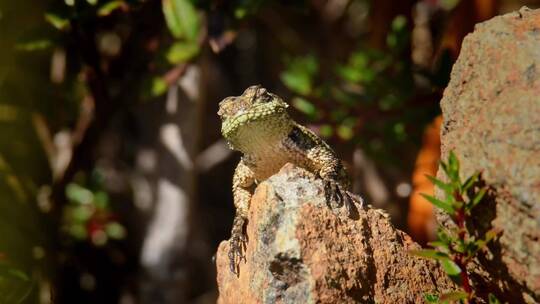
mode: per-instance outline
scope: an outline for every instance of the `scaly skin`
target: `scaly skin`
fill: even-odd
[[[218,114],[222,120],[222,133],[232,149],[242,152],[243,156],[234,173],[232,187],[236,212],[232,230],[229,257],[232,272],[238,273],[238,261],[244,259],[243,251],[245,247],[246,238],[245,231],[248,210],[252,194],[251,189],[254,185],[277,173],[282,166],[288,162],[304,168],[314,173],[322,178],[325,185],[326,199],[330,208],[339,207],[345,205],[351,215],[355,201],[347,190],[349,186],[349,180],[341,162],[329,146],[310,130],[292,120],[286,110],[289,105],[276,95],[269,92],[260,86],[251,86],[239,97],[229,97],[220,102]],[[361,199],[355,196],[357,203],[362,204]]]

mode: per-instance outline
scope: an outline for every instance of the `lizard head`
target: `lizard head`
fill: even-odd
[[[271,127],[272,123],[268,124],[269,121],[278,123],[289,119],[286,110],[288,104],[275,94],[269,92],[264,88],[259,85],[248,87],[241,96],[236,96],[228,97],[220,102],[218,114],[222,121],[222,126],[221,130],[223,135],[229,142],[235,141],[236,137],[240,136],[239,131],[248,133],[251,129],[261,136],[265,135],[260,131],[265,127]]]

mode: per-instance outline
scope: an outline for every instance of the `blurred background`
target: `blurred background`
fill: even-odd
[[[439,102],[464,36],[479,22],[523,6],[539,7],[540,1],[488,0],[316,0],[306,1],[234,0],[48,0],[24,1],[0,0],[0,303],[214,303],[217,296],[213,256],[220,241],[228,239],[234,211],[230,189],[233,170],[240,156],[229,150],[220,135],[218,104],[224,97],[241,94],[249,85],[260,84],[292,103],[292,116],[327,140],[346,163],[355,191],[376,207],[388,210],[395,225],[423,244],[431,238],[435,226],[431,206],[419,194],[434,191],[424,175],[435,175],[439,154],[440,113]]]

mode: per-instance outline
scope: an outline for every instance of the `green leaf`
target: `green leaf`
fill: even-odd
[[[438,240],[446,244],[451,244],[454,240],[455,239],[451,236],[451,232],[450,231],[446,231],[444,227],[439,227],[439,228],[437,231],[437,236]]]
[[[449,292],[442,295],[441,294],[440,301],[457,301],[465,299],[468,297],[468,294],[462,291],[452,291],[454,292]]]
[[[120,0],[115,0],[104,4],[98,9],[97,14],[102,17],[110,15],[112,12],[121,7],[125,4],[124,1]]]
[[[73,237],[78,240],[84,240],[88,238],[88,232],[85,224],[77,223],[79,224],[73,224],[68,227],[67,228],[67,232]]]
[[[391,51],[395,51],[394,52],[402,50],[403,48],[407,46],[409,39],[409,33],[406,28],[407,22],[406,17],[402,15],[398,15],[393,19],[392,23],[392,27],[386,38],[387,45]]]
[[[303,74],[285,72],[281,74],[281,79],[286,86],[293,91],[298,93],[302,95],[308,95],[311,91],[312,87],[311,86],[311,79],[307,75]]]
[[[426,174],[425,176],[436,186],[443,190],[446,194],[451,196],[453,192],[453,190],[452,185],[445,183],[442,181],[432,176]]]
[[[441,162],[439,163],[441,167],[447,176],[449,176],[449,168],[447,164],[443,161],[439,161]]]
[[[370,57],[368,53],[363,51],[357,51],[353,53],[352,53],[348,60],[348,65],[357,69],[363,70],[364,69],[368,68],[370,61]]]
[[[336,131],[337,135],[342,139],[346,141],[352,139],[354,136],[353,128],[350,126],[343,124],[339,126],[338,127]]]
[[[67,198],[71,201],[75,203],[82,204],[88,204],[92,202],[93,198],[93,193],[89,190],[74,183],[71,183],[66,186],[65,193]]]
[[[12,266],[12,264],[8,262],[2,262],[0,265],[0,277],[4,277],[13,279],[17,279],[23,281],[30,281],[30,279],[28,275],[24,272]]]
[[[445,251],[443,252],[448,252],[449,248],[448,244],[442,241],[431,241],[433,242],[428,242],[428,245],[435,248],[443,249]]]
[[[466,243],[465,252],[467,258],[471,258],[475,256],[479,249],[478,244],[478,242],[477,241],[471,242],[473,241]]]
[[[493,228],[489,230],[488,230],[485,235],[484,240],[487,242],[491,241],[493,239],[499,235],[501,231],[499,228]]]
[[[152,96],[159,96],[163,94],[167,91],[168,87],[167,83],[161,78],[160,77],[156,77],[152,79],[151,90]]]
[[[104,191],[98,191],[94,193],[94,204],[96,208],[101,209],[107,209],[109,204],[109,195]]]
[[[475,196],[473,200],[468,204],[468,209],[470,210],[473,208],[481,201],[485,194],[487,190],[487,188],[482,188]]]
[[[440,200],[432,196],[422,193],[421,194],[422,196],[431,203],[435,206],[451,215],[453,215],[455,212],[454,207],[450,203],[443,201]]]
[[[336,73],[342,78],[347,81],[354,83],[369,83],[375,79],[377,71],[374,68],[370,67],[370,59],[369,55],[365,52],[357,51],[350,56],[346,65],[339,65],[336,69]]]
[[[200,22],[198,12],[189,0],[162,0],[162,5],[163,11],[167,25],[170,31],[175,38],[183,38],[187,40],[194,41],[198,40],[200,29]]]
[[[338,66],[336,70],[337,74],[344,79],[350,82],[355,83],[368,83],[375,79],[376,74],[373,70],[369,69],[360,69],[356,67],[350,66]]]
[[[199,47],[197,42],[193,41],[184,41],[182,42],[177,42],[172,45],[167,52],[166,57],[168,61],[172,64],[176,64],[183,63],[188,61],[194,57],[199,53]]]
[[[21,303],[27,298],[34,286],[34,281],[24,272],[12,266],[11,264],[4,261],[0,261],[0,303]]]
[[[496,296],[491,293],[489,293],[488,298],[489,304],[500,304],[500,302]]]
[[[419,250],[413,250],[409,251],[409,254],[420,257],[433,259],[440,260],[448,260],[449,256],[446,254],[436,250],[426,249],[423,249]]]
[[[30,279],[28,275],[22,271],[17,269],[10,269],[8,272],[12,277],[17,278],[24,281],[29,281]]]
[[[461,271],[460,267],[451,260],[448,258],[444,258],[446,259],[440,259],[440,261],[441,265],[447,274],[451,276],[455,276],[460,274],[462,270]]]
[[[30,280],[21,280],[20,274],[16,274],[14,278],[13,274],[6,273],[4,274],[0,274],[0,303],[8,303],[19,304],[24,302],[27,298],[31,292],[34,286],[34,281]]]
[[[333,134],[333,128],[332,126],[328,124],[325,124],[320,126],[319,132],[322,137],[327,138],[331,137]]]
[[[455,210],[458,210],[462,208],[465,203],[461,201],[456,201],[453,196],[449,196],[448,198],[447,196],[447,202],[452,205]]]
[[[457,172],[459,171],[459,161],[457,157],[453,151],[450,151],[448,161],[449,166],[452,171]]]
[[[293,106],[301,112],[309,116],[315,116],[317,112],[317,109],[314,104],[307,100],[307,99],[300,97],[294,97],[292,101]]]
[[[437,295],[433,294],[424,294],[424,298],[427,303],[438,303],[439,301],[439,297]]]
[[[467,191],[472,185],[474,185],[478,179],[480,172],[477,172],[471,176],[463,183],[462,187],[463,191]]]
[[[309,95],[312,90],[312,85],[313,79],[315,75],[318,71],[318,62],[316,57],[312,55],[308,55],[303,57],[297,57],[289,60],[286,70],[281,73],[280,78],[285,85],[291,90],[301,95]]]
[[[119,239],[124,239],[127,233],[126,234],[126,229],[120,224],[116,222],[113,222],[106,225],[105,230],[108,236],[112,239],[121,240]]]
[[[68,28],[70,24],[70,23],[69,19],[60,16],[52,13],[46,13],[44,16],[45,20],[57,29],[59,30],[63,30]]]
[[[48,48],[52,46],[52,44],[51,40],[45,39],[38,39],[40,40],[35,40],[31,41],[18,43],[14,46],[16,50],[25,51],[32,51],[43,50]]]
[[[402,142],[406,140],[407,138],[407,134],[405,126],[403,122],[399,122],[399,123],[394,124],[393,129],[395,137],[397,140]]]
[[[72,219],[73,220],[78,222],[83,223],[90,219],[93,214],[93,210],[90,208],[85,207],[87,206],[82,206],[80,207],[74,208],[71,213]]]
[[[439,3],[439,4],[444,10],[449,11],[456,7],[460,0],[440,0]]]
[[[449,174],[448,174],[452,182],[461,184],[459,177],[460,164],[458,159],[453,151],[450,151],[448,162]]]
[[[248,12],[246,8],[242,7],[239,7],[234,10],[234,12],[235,18],[240,19],[244,18],[247,14]]]
[[[391,26],[393,31],[399,31],[405,29],[407,22],[407,21],[406,17],[402,15],[398,15],[393,19],[392,24]]]
[[[500,229],[496,228],[492,228],[485,233],[484,238],[477,240],[475,243],[479,250],[484,248],[487,244],[499,235],[500,231]]]
[[[456,252],[461,253],[465,253],[467,245],[462,239],[457,239],[454,243],[453,250]]]

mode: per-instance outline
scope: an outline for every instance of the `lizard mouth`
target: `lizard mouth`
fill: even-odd
[[[281,114],[286,112],[286,107],[272,103],[261,104],[252,106],[250,110],[242,110],[235,114],[235,115],[224,120],[222,124],[222,134],[226,137],[235,133],[238,129],[242,127],[247,126],[252,122],[264,119],[270,116],[277,115]]]

